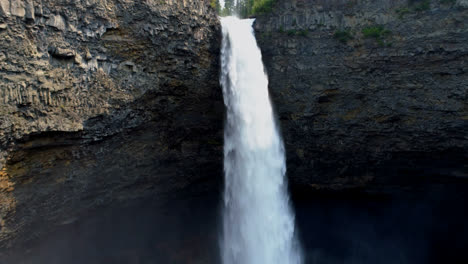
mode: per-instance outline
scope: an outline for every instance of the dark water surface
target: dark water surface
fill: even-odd
[[[295,198],[294,204],[301,240],[308,263],[321,264],[387,264],[400,263],[423,264],[468,264],[468,185],[458,185],[443,186],[433,185],[420,191],[402,192],[388,196],[350,193],[318,194]],[[220,214],[219,209],[221,194],[200,195],[177,199],[162,205],[147,200],[131,207],[99,210],[74,223],[59,227],[54,233],[31,243],[27,249],[14,253],[14,258],[0,263],[17,264],[88,264],[219,263],[218,243]]]

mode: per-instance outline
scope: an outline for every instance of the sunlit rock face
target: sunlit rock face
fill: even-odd
[[[462,1],[408,1],[404,0],[354,1],[294,1],[278,1],[272,12],[256,17],[256,32],[270,80],[270,88],[278,113],[284,136],[287,153],[288,174],[292,184],[313,189],[337,189],[367,187],[380,187],[389,191],[394,186],[440,181],[462,180],[468,177],[466,162],[468,146],[468,114],[467,101],[468,69],[466,64],[468,52],[468,10]]]
[[[7,248],[39,236],[47,230],[75,221],[82,212],[115,203],[121,203],[150,195],[163,196],[191,186],[200,191],[212,187],[222,176],[222,131],[223,109],[221,90],[218,83],[220,34],[219,21],[207,1],[132,1],[116,0],[76,1],[16,1],[0,0],[0,248]]]

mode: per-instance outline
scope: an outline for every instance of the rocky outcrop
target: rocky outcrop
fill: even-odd
[[[285,138],[288,157],[288,172],[293,184],[315,189],[338,189],[370,186],[388,189],[395,186],[434,181],[466,180],[468,176],[467,158],[468,146],[468,45],[468,12],[465,1],[448,1],[426,0],[417,1],[395,0],[365,1],[320,0],[308,1],[291,0],[278,2],[271,13],[259,16],[256,21],[256,31],[270,80],[271,93],[276,105]]]
[[[212,185],[221,177],[223,103],[218,82],[218,58],[220,39],[218,20],[208,1],[149,0],[145,1],[110,0],[0,0],[0,248],[16,246],[60,225],[75,221],[83,212],[114,203],[123,203],[134,199],[155,195],[161,198],[190,185],[201,190]]]

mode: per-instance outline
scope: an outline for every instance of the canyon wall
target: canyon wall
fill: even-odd
[[[194,191],[202,191],[217,185],[222,176],[222,139],[223,107],[221,91],[218,83],[220,34],[219,22],[208,1],[147,0],[143,1],[113,0],[0,0],[0,249],[17,246],[59,226],[77,221],[81,213],[116,203],[120,204],[140,198],[155,196],[162,200],[190,185]]]
[[[218,188],[222,178],[222,132],[224,109],[219,82],[220,27],[218,19],[207,1],[157,0],[134,1],[124,0],[0,0],[0,257],[10,249],[42,236],[50,230],[78,221],[87,212],[148,197],[163,201],[190,187],[190,192],[201,192]],[[466,182],[468,150],[468,2],[464,0],[309,0],[279,0],[271,12],[256,17],[255,29],[270,81],[270,88],[286,143],[288,174],[292,186],[307,190],[366,188],[386,191],[427,183]]]
[[[443,1],[433,0],[412,1],[400,0],[306,0],[278,1],[271,12],[257,17],[255,28],[270,80],[270,88],[284,134],[288,158],[288,173],[293,185],[315,190],[369,187],[390,190],[394,187],[452,181],[466,181],[468,174],[468,63],[468,2],[464,0]]]

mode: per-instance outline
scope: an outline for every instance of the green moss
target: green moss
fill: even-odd
[[[292,30],[287,30],[286,32],[288,36],[307,36],[308,34],[308,30],[304,29],[303,30],[291,29]],[[280,32],[284,33],[284,29],[282,32],[280,28]]]
[[[404,8],[400,8],[396,10],[396,12],[399,18],[401,19],[406,15],[410,13],[412,11],[407,7],[402,7]]]
[[[369,38],[373,38],[380,39],[387,35],[391,34],[391,31],[384,29],[384,27],[379,25],[380,26],[373,26],[367,27],[362,30],[364,37]]]
[[[362,30],[362,32],[365,38],[371,38],[375,39],[380,46],[387,46],[385,40],[385,38],[391,34],[391,31],[386,29],[382,26],[378,25],[380,26],[373,26],[367,27]]]
[[[354,38],[349,30],[339,30],[334,33],[334,38],[341,42],[342,43],[346,43],[350,40]]]
[[[399,18],[401,19],[406,15],[415,12],[419,12],[426,11],[430,9],[431,0],[409,0],[409,6],[396,9],[395,11]],[[456,2],[456,0],[438,0],[443,4],[450,4]]]
[[[415,4],[413,8],[415,12],[416,11],[419,12],[429,10],[430,8],[430,0],[425,0]]]
[[[302,36],[307,36],[308,34],[308,30],[306,29],[302,30],[299,30],[297,33],[297,35]]]
[[[260,38],[263,39],[269,38],[273,35],[272,34],[271,32],[263,32],[262,34],[261,32]]]

